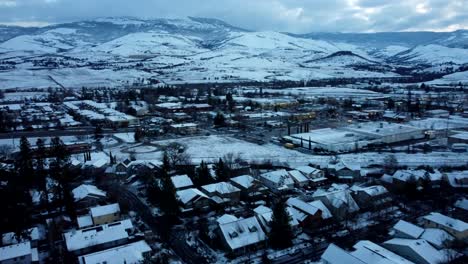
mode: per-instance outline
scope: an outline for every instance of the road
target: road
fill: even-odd
[[[160,222],[158,218],[152,215],[151,208],[141,201],[133,192],[118,184],[113,184],[105,187],[105,189],[112,195],[117,198],[119,203],[138,213],[142,219],[151,229],[156,234],[160,234]],[[169,244],[173,250],[181,259],[184,263],[193,264],[203,264],[207,263],[204,257],[200,255],[186,243],[186,230],[174,227]]]
[[[23,136],[28,137],[39,137],[72,136],[89,135],[93,135],[95,132],[95,127],[77,127],[75,128],[69,128],[62,130],[44,130],[22,131],[16,131],[4,133],[0,133],[0,139],[4,139],[19,138]],[[108,134],[133,132],[136,130],[133,128],[120,128],[115,130],[113,129],[103,129],[102,135]]]

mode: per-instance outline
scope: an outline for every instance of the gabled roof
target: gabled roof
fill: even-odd
[[[293,170],[288,172],[293,179],[294,180],[297,182],[301,183],[305,183],[309,181],[308,177],[305,176],[301,171],[297,170]]]
[[[219,227],[224,238],[224,239],[231,250],[234,250],[258,243],[266,240],[266,236],[261,227],[259,221],[254,217],[248,217],[250,218],[240,219],[236,221],[224,224],[219,225]]]
[[[83,199],[87,197],[99,198],[103,198],[106,197],[106,193],[95,186],[93,185],[83,184],[79,186],[72,190],[73,198],[74,196],[75,201],[78,201]]]
[[[236,221],[239,219],[233,215],[228,214],[224,214],[224,215],[220,217],[216,220],[218,224],[225,224]]]
[[[455,238],[445,231],[441,229],[433,228],[427,228],[423,233],[420,238],[425,240],[427,241],[434,246],[441,248],[444,247],[445,242],[455,240],[453,239]]]
[[[184,188],[193,186],[193,182],[192,181],[188,176],[189,175],[176,175],[178,176],[173,176],[172,175],[171,180],[173,184],[176,189]]]
[[[296,170],[301,172],[306,175],[316,174],[317,173],[321,172],[321,170],[315,168],[310,166],[302,166],[294,168]]]
[[[316,213],[320,211],[320,209],[299,199],[297,198],[290,198],[286,201],[288,205],[297,209],[308,215],[313,215],[318,214]]]
[[[0,248],[0,261],[3,261],[16,258],[19,257],[26,256],[32,253],[31,244],[28,240],[27,242],[1,247]]]
[[[384,248],[370,241],[359,241],[353,246],[356,251],[351,252],[352,255],[369,264],[414,264],[410,261]]]
[[[393,227],[393,229],[402,233],[409,236],[410,237],[415,239],[419,238],[424,231],[424,229],[420,227],[408,222],[403,220],[399,220]]]
[[[463,232],[467,230],[468,230],[468,223],[465,222],[458,219],[455,219],[444,215],[439,213],[438,213],[433,212],[428,215],[424,216],[424,219],[438,224],[447,228],[455,230],[459,232]]]
[[[316,201],[309,202],[309,204],[321,210],[322,212],[322,218],[324,219],[328,219],[332,217],[332,215],[328,208],[323,203],[322,201],[318,200]]]
[[[251,176],[249,175],[243,175],[237,177],[231,178],[231,181],[236,183],[240,186],[241,186],[246,189],[252,187],[257,180]]]
[[[218,182],[220,183],[215,183],[207,185],[202,186],[202,189],[209,193],[214,193],[216,192],[222,194],[227,194],[241,191],[238,188],[227,182]]]
[[[199,190],[195,188],[191,188],[189,189],[181,190],[176,192],[176,195],[181,203],[186,204],[195,200],[202,198],[208,198],[208,196],[207,196]]]
[[[294,184],[294,182],[287,171],[283,169],[279,170],[278,170],[265,173],[261,174],[260,177],[264,178],[279,185],[283,185]]]
[[[80,256],[79,259],[80,264],[90,264],[113,263],[141,263],[144,259],[143,254],[147,252],[151,252],[151,247],[144,241],[139,241],[97,252],[86,255]]]
[[[405,247],[411,250],[413,254],[417,254],[419,257],[424,259],[428,263],[434,264],[443,262],[447,258],[443,252],[436,249],[432,246],[425,240],[421,239],[407,239],[395,238],[384,242],[384,245],[401,247]]]
[[[90,213],[93,218],[96,217],[112,214],[121,212],[120,211],[120,207],[118,203],[113,203],[115,204],[111,204],[102,206],[98,206],[90,208]]]
[[[330,244],[323,254],[322,253],[321,259],[325,261],[328,264],[345,264],[343,263],[350,264],[367,264],[356,257],[347,252],[334,244]]]

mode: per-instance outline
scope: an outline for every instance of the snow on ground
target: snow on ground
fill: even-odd
[[[118,133],[114,134],[114,138],[115,137],[126,143],[135,143],[135,139],[134,137],[135,133],[134,132],[130,132],[128,133]]]

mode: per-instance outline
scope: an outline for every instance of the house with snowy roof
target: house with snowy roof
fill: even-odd
[[[424,227],[429,228],[439,228],[444,230],[459,240],[466,241],[468,240],[468,223],[461,220],[450,217],[436,212],[433,212],[423,217],[423,223]]]
[[[21,237],[18,237],[14,232],[10,232],[2,234],[2,245],[11,245],[20,243],[28,241],[30,242],[32,247],[36,247],[38,246],[40,241],[42,241],[46,239],[45,235],[46,233],[44,226],[38,226],[34,227],[24,231]]]
[[[339,219],[343,219],[348,216],[357,213],[360,209],[360,208],[352,196],[350,191],[347,185],[339,185],[333,184],[332,187],[327,190],[320,189],[314,192],[312,196],[313,200],[320,200],[330,211],[335,218]]]
[[[395,238],[382,243],[383,247],[411,261],[415,263],[431,264],[435,264],[442,263],[447,260],[447,254],[449,251],[442,250],[438,250],[429,244],[426,240],[420,239],[411,239]]]
[[[261,182],[250,175],[242,175],[230,179],[230,183],[234,186],[240,189],[241,198],[245,200],[255,200],[263,198],[267,194],[268,190],[268,188],[261,183]]]
[[[201,187],[201,191],[205,193],[209,197],[216,203],[221,204],[234,204],[240,202],[240,196],[241,190],[230,183],[226,182],[221,182],[217,183],[209,184]]]
[[[297,170],[290,170],[292,171],[288,171],[288,172],[290,176],[293,180],[296,187],[302,188],[309,185],[310,181],[309,178],[304,175],[301,171]]]
[[[300,166],[293,169],[299,171],[310,180],[309,184],[313,186],[317,186],[321,185],[327,181],[327,179],[323,170],[318,169],[311,166]]]
[[[353,247],[354,251],[349,252],[331,243],[322,256],[322,262],[329,264],[337,264],[350,263],[363,264],[361,263],[370,264],[374,264],[378,263],[385,264],[414,264],[414,263],[382,247],[370,241],[365,240],[361,240],[356,243]]]
[[[193,187],[193,183],[191,179],[187,176],[189,175],[177,175],[171,177],[171,181],[173,185],[176,190],[181,190],[191,188]]]
[[[72,230],[63,234],[67,251],[77,255],[81,255],[118,246],[123,245],[127,243],[131,234],[133,231],[133,225],[129,219],[121,221],[77,230]]]
[[[95,186],[93,185],[86,184],[82,184],[72,190],[72,194],[75,202],[78,206],[78,207],[83,208],[91,206],[96,205],[106,199],[106,192],[101,190]]]
[[[341,160],[331,160],[327,167],[327,169],[328,173],[332,175],[338,179],[344,182],[352,182],[361,180],[361,168],[360,164],[356,162],[352,162]]]
[[[440,250],[441,249],[449,247],[451,244],[455,239],[454,237],[444,230],[436,228],[426,228],[420,237],[420,238],[425,240],[431,244],[431,245]]]
[[[410,181],[416,181],[418,185],[422,186],[425,181],[429,181],[433,187],[439,187],[443,179],[444,175],[440,172],[438,170],[434,170],[434,172],[430,172],[425,170],[398,170],[392,176],[393,180],[393,184],[399,186],[403,186]]]
[[[290,207],[290,211],[295,219],[298,221],[301,227],[310,227],[320,225],[323,219],[322,214],[323,213],[321,209],[315,206],[300,199],[296,198],[289,198],[285,203]]]
[[[127,244],[92,253],[84,255],[78,257],[79,264],[91,264],[114,263],[122,263],[133,264],[142,263],[146,256],[150,254],[152,250],[150,246],[144,241],[138,241]]]
[[[388,191],[385,187],[380,185],[368,186],[361,186],[355,185],[350,188],[351,192],[352,190],[352,195],[355,200],[358,204],[360,208],[365,209],[372,209],[381,208],[387,206],[392,200]]]
[[[291,176],[285,169],[280,169],[282,170],[278,170],[260,174],[259,176],[259,180],[272,191],[277,193],[292,190],[294,187],[295,182],[294,181]]]
[[[121,216],[120,213],[120,207],[118,203],[113,203],[115,204],[110,204],[102,206],[98,206],[90,208],[90,215],[93,221],[93,225],[98,225],[119,221]]]
[[[226,249],[230,252],[236,254],[240,254],[246,250],[250,248],[256,249],[262,246],[267,239],[267,237],[260,224],[256,217],[251,217],[247,218],[243,218],[232,221],[224,222],[219,224],[218,228],[220,235],[221,240]]]
[[[391,230],[391,234],[396,238],[414,239],[418,239],[424,233],[424,229],[420,227],[409,222],[403,220],[399,220],[392,228]]]
[[[271,229],[271,225],[273,214],[273,212],[271,208],[261,205],[254,209],[255,216],[258,220],[262,227],[265,232],[265,233],[269,233]],[[295,212],[293,208],[288,206],[286,210],[290,216],[290,220],[289,222],[293,232],[297,234],[301,231],[300,222],[299,224],[299,219],[307,217],[306,216],[306,214],[302,213],[299,211]]]
[[[7,245],[0,248],[0,263],[11,264],[21,264],[38,263],[39,260],[37,248],[31,248],[31,244],[28,240],[27,242],[17,243],[19,244]]]
[[[182,210],[182,212],[190,212],[194,210],[202,210],[208,208],[208,207],[210,203],[210,199],[206,194],[195,188],[190,188],[188,189],[180,190],[176,192],[176,196],[181,206]]]

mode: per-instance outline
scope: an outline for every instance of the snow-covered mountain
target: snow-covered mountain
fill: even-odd
[[[420,32],[361,34],[318,33],[302,35],[274,32],[255,32],[232,26],[220,20],[201,18],[171,19],[155,19],[147,20],[125,17],[115,17],[53,25],[39,28],[0,27],[0,61],[15,62],[15,67],[0,67],[0,85],[7,87],[31,87],[56,86],[57,82],[66,87],[79,87],[83,85],[123,85],[141,78],[156,80],[167,83],[185,82],[232,81],[256,80],[260,81],[277,80],[301,80],[314,78],[353,77],[390,77],[399,75],[393,70],[397,66],[426,67],[429,71],[439,65],[453,64],[459,65],[468,64],[468,30],[448,33]],[[79,78],[87,80],[82,82]]]

